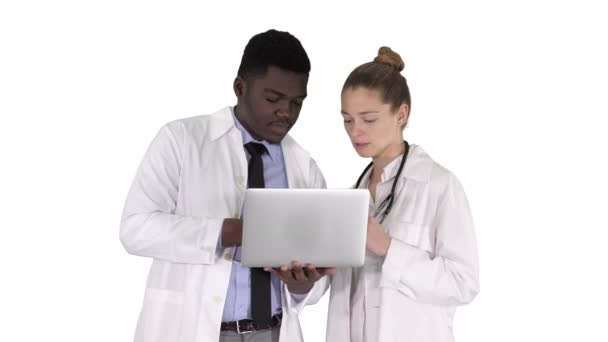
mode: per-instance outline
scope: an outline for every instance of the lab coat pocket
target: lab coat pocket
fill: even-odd
[[[147,342],[174,341],[179,341],[181,328],[184,299],[183,293],[171,290],[152,288],[147,288],[145,294],[143,308],[138,325],[136,341]]]
[[[391,237],[412,246],[417,247],[430,253],[434,253],[434,232],[429,225],[425,225],[404,221],[396,221],[389,231]]]

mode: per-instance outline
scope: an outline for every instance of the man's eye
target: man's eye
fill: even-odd
[[[271,103],[277,103],[278,101],[278,99],[274,98],[266,98],[267,101]]]
[[[372,123],[376,121],[376,119],[371,119],[373,120],[364,120],[365,123]]]

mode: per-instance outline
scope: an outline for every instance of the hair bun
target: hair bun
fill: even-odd
[[[378,50],[378,54],[374,61],[375,62],[390,65],[396,69],[400,72],[403,70],[405,65],[400,55],[388,47],[384,46]]]

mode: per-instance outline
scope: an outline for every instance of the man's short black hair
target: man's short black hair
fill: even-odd
[[[266,72],[269,66],[274,66],[285,70],[308,75],[310,71],[310,62],[307,54],[300,42],[296,37],[287,32],[279,31],[272,29],[265,32],[257,34],[251,38],[245,48],[238,72],[238,76],[244,79],[253,74],[262,74]]]

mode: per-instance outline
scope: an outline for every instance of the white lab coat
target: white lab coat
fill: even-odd
[[[435,162],[418,146],[412,145],[396,189],[396,198],[391,212],[383,223],[392,240],[387,255],[377,268],[371,267],[371,278],[375,278],[379,285],[365,312],[365,319],[377,320],[377,331],[368,331],[366,341],[389,342],[403,341],[412,342],[453,342],[452,323],[456,307],[470,302],[479,291],[477,250],[473,224],[467,199],[459,181],[453,174]],[[353,268],[340,269],[331,279],[331,285],[327,329],[327,341],[336,342],[351,341],[351,287],[353,276]],[[387,179],[397,172],[398,162],[384,169],[383,179]],[[315,297],[323,292],[329,281],[322,281],[314,286]],[[353,336],[352,341],[363,341],[363,336]],[[362,182],[361,187],[365,188],[368,182]],[[392,181],[385,185],[391,187]]]
[[[240,218],[247,182],[247,159],[244,151],[241,132],[235,127],[231,109],[227,107],[211,115],[200,116],[171,122],[161,129],[151,144],[139,168],[127,198],[121,222],[120,239],[126,250],[131,254],[153,258],[135,337],[136,342],[215,342],[219,340],[220,326],[232,263],[234,248],[217,249],[223,218]],[[325,184],[322,174],[313,159],[288,135],[282,142],[289,187],[294,188],[324,188]],[[305,303],[313,303],[319,298],[306,298],[296,305],[283,283],[282,294],[283,322],[279,341],[302,341],[298,314]]]

